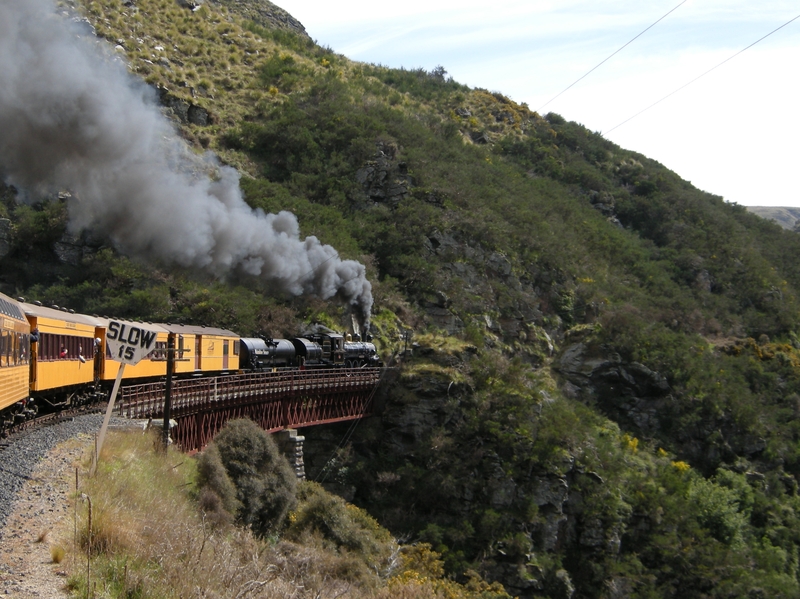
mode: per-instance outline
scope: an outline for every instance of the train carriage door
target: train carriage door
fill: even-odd
[[[31,387],[35,385],[37,378],[39,351],[39,345],[40,335],[35,320],[28,319],[31,325],[32,336],[31,334],[30,355],[29,382]]]
[[[202,362],[202,335],[195,335],[195,370],[201,370]]]
[[[96,327],[95,332],[95,337],[93,342],[94,348],[94,380],[99,382],[103,377],[104,371],[105,353],[103,350],[103,341],[101,335],[104,335],[104,330]]]
[[[227,370],[229,365],[229,340],[224,340],[223,343],[222,370]]]

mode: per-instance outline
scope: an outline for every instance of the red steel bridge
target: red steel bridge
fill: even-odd
[[[373,398],[381,379],[383,368],[291,370],[174,380],[172,384],[170,417],[178,423],[171,431],[172,440],[185,451],[199,451],[207,445],[228,420],[243,418],[251,419],[267,432],[356,419],[371,415],[373,410]],[[163,419],[166,384],[162,382],[126,386],[119,390],[118,411],[121,416],[140,419]]]

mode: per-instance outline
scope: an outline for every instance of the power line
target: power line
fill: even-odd
[[[554,100],[564,93],[607,61],[626,47],[682,5],[686,3],[689,0],[684,0],[677,5],[622,46],[575,81],[548,101],[537,110],[540,114],[543,109]]]
[[[604,133],[606,135],[630,121],[680,91],[734,58],[791,23],[800,18],[799,14],[749,45],[693,79],[635,114],[627,119],[618,124]]]

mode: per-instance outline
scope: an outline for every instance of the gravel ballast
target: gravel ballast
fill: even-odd
[[[48,452],[61,443],[81,434],[93,435],[99,432],[103,419],[103,414],[91,414],[80,416],[32,432],[12,441],[8,447],[0,451],[0,541],[4,537],[7,520],[13,510],[19,492],[30,478],[31,474]],[[129,427],[135,424],[131,421],[119,418],[112,418],[110,426],[115,428],[120,427]]]

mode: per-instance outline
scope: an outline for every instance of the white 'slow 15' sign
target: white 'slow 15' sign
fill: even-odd
[[[109,323],[106,336],[107,344],[113,359],[126,364],[135,365],[155,348],[158,331],[143,326],[138,323],[111,320]]]

